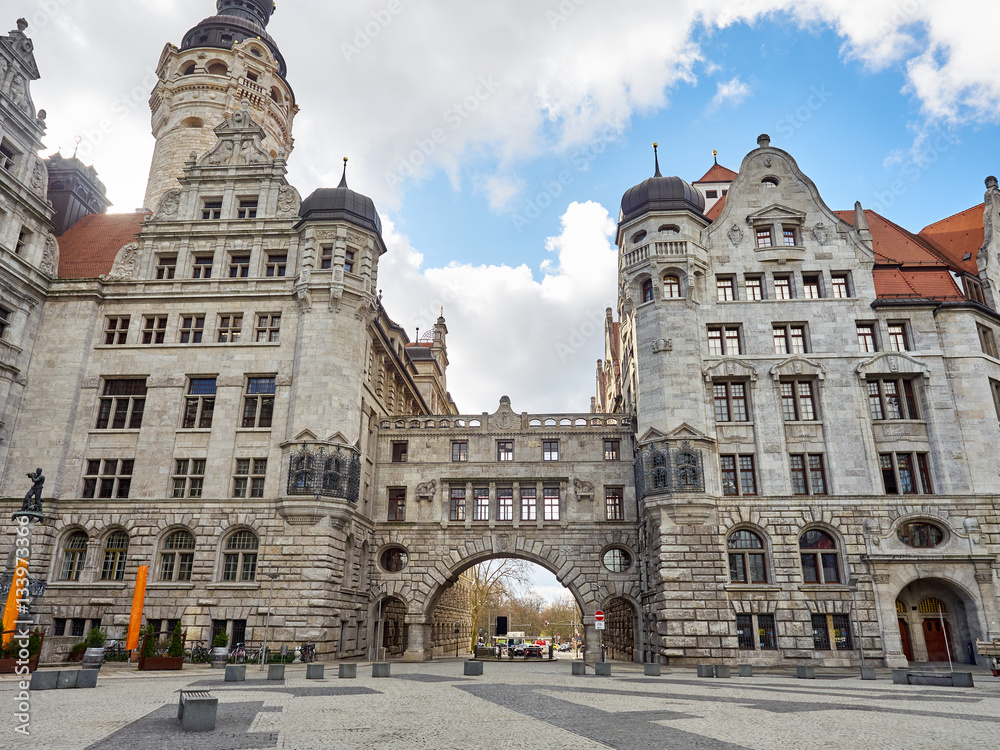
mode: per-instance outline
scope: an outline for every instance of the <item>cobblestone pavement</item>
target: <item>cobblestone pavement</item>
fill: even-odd
[[[14,677],[0,679],[0,748],[24,747],[36,750],[259,750],[306,750],[335,747],[356,750],[427,748],[454,750],[525,748],[552,750],[611,748],[634,750],[824,748],[878,750],[885,748],[979,748],[1000,746],[1000,681],[983,671],[975,673],[976,688],[968,689],[892,685],[888,671],[880,671],[878,682],[862,681],[852,672],[830,670],[809,681],[775,673],[746,678],[696,679],[693,668],[664,669],[662,677],[643,677],[641,665],[613,663],[611,677],[572,676],[566,659],[550,663],[486,663],[484,677],[463,677],[459,659],[420,664],[391,664],[392,678],[372,679],[370,665],[359,664],[357,680],[337,680],[336,665],[327,665],[328,679],[306,681],[304,666],[289,666],[284,681],[268,681],[251,665],[245,683],[224,683],[220,671],[188,664],[181,673],[141,673],[121,668],[104,668],[95,689],[37,691],[30,695],[30,738],[15,733],[18,689]],[[211,690],[219,699],[218,728],[212,733],[184,734],[176,720],[177,691],[186,685]]]

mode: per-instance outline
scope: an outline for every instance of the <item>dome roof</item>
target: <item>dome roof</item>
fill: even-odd
[[[299,213],[302,221],[318,221],[341,220],[347,221],[367,230],[375,232],[381,236],[381,221],[372,199],[348,188],[346,178],[346,158],[345,160],[344,175],[339,186],[335,188],[319,188],[302,201]]]
[[[657,154],[655,175],[630,189],[622,197],[620,219],[619,223],[623,223],[649,211],[674,211],[679,210],[690,211],[702,216],[705,208],[705,200],[701,192],[684,180],[675,176],[663,177],[660,171]]]
[[[287,72],[287,66],[274,39],[264,30],[273,10],[273,3],[257,0],[242,0],[238,3],[228,0],[217,0],[217,15],[211,16],[203,20],[184,35],[181,48],[183,50],[201,47],[211,47],[223,49],[232,49],[233,45],[249,38],[259,38],[271,51],[279,64],[279,74],[284,78]]]

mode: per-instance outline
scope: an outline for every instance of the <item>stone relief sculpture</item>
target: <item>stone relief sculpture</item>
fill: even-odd
[[[300,199],[297,190],[290,185],[284,185],[280,188],[277,203],[277,215],[281,218],[287,218],[297,216],[300,204]]]
[[[131,281],[137,278],[139,262],[139,245],[136,241],[125,246],[119,251],[110,273],[99,277],[104,281]]]
[[[34,164],[30,183],[33,190],[39,195],[44,197],[47,180],[47,171],[44,165],[37,157]]]
[[[228,139],[220,143],[216,150],[206,157],[205,163],[209,165],[228,165],[232,159],[235,149],[234,143]]]
[[[161,200],[156,213],[156,218],[170,218],[175,217],[179,209],[180,199],[180,189],[174,189],[166,192]]]
[[[734,224],[730,229],[728,235],[730,240],[734,246],[739,246],[742,241],[744,236],[742,231],[739,227]]]
[[[432,497],[436,489],[437,484],[436,480],[430,480],[430,481],[418,484],[416,490],[416,495],[419,497]]]
[[[55,277],[57,275],[59,256],[59,251],[58,242],[54,235],[48,234],[46,238],[42,259],[40,264],[40,268],[42,272],[51,277]]]
[[[9,94],[11,100],[16,107],[24,112],[28,112],[29,108],[29,103],[27,93],[27,87],[26,80],[21,74],[17,73],[13,77],[11,81]]]
[[[241,155],[244,164],[249,165],[260,164],[264,164],[271,160],[269,156],[256,146],[252,140],[247,140],[242,142],[241,149]]]

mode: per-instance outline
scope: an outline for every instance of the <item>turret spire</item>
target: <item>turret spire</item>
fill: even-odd
[[[655,166],[655,172],[654,177],[662,177],[658,160],[658,142],[653,142]]]
[[[343,159],[344,164],[342,178],[337,188],[348,188],[348,185],[346,177],[346,172],[348,160],[348,157],[344,156]]]

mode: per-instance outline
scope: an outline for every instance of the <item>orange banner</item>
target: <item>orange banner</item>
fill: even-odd
[[[134,650],[138,648],[144,602],[144,598],[149,565],[140,565],[138,570],[126,641],[126,650]]]
[[[27,585],[28,565],[28,558],[18,557],[14,574],[3,613],[2,624],[2,646],[7,646],[13,637],[19,614],[21,596],[24,592]]]

